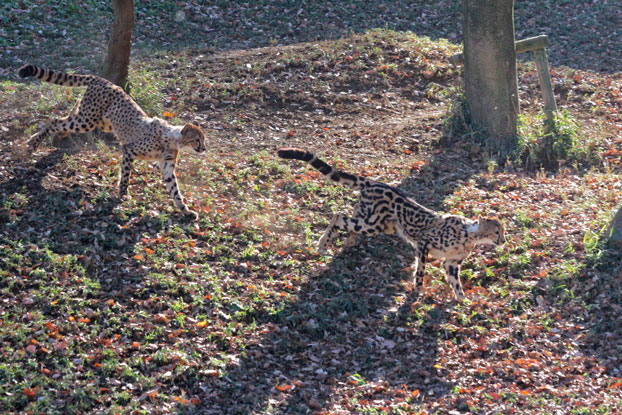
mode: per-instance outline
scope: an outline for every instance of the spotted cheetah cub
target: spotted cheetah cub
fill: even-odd
[[[69,115],[63,118],[52,120],[29,139],[28,144],[29,150],[33,151],[46,139],[58,133],[78,133],[91,131],[98,128],[106,132],[112,132],[121,142],[123,155],[119,185],[119,197],[124,198],[127,194],[127,190],[132,164],[135,159],[157,160],[168,192],[177,207],[185,214],[196,220],[199,216],[187,207],[179,190],[175,171],[176,161],[179,150],[185,148],[193,150],[198,153],[205,151],[205,135],[199,127],[193,124],[183,126],[173,126],[161,119],[149,117],[132,99],[123,89],[104,79],[91,75],[66,74],[45,69],[29,64],[19,69],[19,77],[34,77],[43,81],[70,87],[87,86],[86,91]]]
[[[318,251],[324,254],[328,244],[334,241],[339,230],[349,232],[350,236],[346,245],[351,245],[355,242],[357,234],[372,235],[382,233],[391,234],[395,233],[414,247],[416,255],[412,268],[415,286],[421,290],[426,259],[430,256],[444,261],[447,282],[451,287],[457,300],[464,299],[464,292],[459,277],[461,264],[470,254],[476,244],[487,244],[498,245],[504,242],[504,229],[499,219],[492,217],[480,217],[476,222],[461,216],[437,213],[419,204],[394,187],[362,177],[336,170],[310,152],[294,148],[285,148],[277,150],[279,158],[301,160],[309,163],[323,174],[336,182],[360,189],[360,198],[354,209],[352,217],[342,214],[335,214],[320,240]]]

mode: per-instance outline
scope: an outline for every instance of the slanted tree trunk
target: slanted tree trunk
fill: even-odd
[[[606,232],[606,236],[609,238],[609,242],[622,247],[622,207],[620,207],[618,211],[612,220],[607,228]]]
[[[134,0],[112,0],[114,16],[114,24],[112,34],[109,42],[107,55],[103,63],[100,73],[102,77],[124,88],[126,87],[130,57],[131,43],[131,39],[135,22],[135,14],[134,12],[135,4]]]
[[[519,107],[516,68],[516,58],[513,13],[513,0],[464,0],[464,75],[466,87],[466,96],[471,116],[471,121],[488,136],[490,145],[502,159],[517,146],[517,118]]]

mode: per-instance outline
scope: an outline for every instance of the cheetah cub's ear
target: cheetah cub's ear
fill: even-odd
[[[206,148],[205,143],[205,135],[201,128],[195,124],[191,123],[185,125],[181,131],[183,145],[192,148],[195,152],[199,153],[205,151]]]

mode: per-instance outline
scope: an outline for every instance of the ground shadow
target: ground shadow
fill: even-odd
[[[333,405],[346,406],[357,402],[332,402],[332,390],[343,388],[359,389],[353,395],[359,402],[382,399],[391,389],[402,389],[412,397],[412,392],[418,390],[421,397],[439,397],[448,393],[451,387],[435,370],[438,327],[445,319],[444,312],[436,309],[425,316],[415,317],[410,308],[418,295],[404,291],[402,284],[410,276],[400,271],[396,251],[408,256],[409,252],[395,240],[371,238],[335,256],[326,269],[310,277],[301,287],[296,300],[274,315],[262,317],[265,335],[245,349],[245,358],[227,368],[226,376],[200,379],[197,387],[205,391],[198,413],[241,414],[260,412],[296,414],[322,409],[329,410]],[[360,270],[372,267],[376,271],[362,274]]]
[[[595,357],[604,367],[608,375],[618,378],[622,376],[622,351],[619,346],[622,335],[622,276],[622,246],[601,242],[602,253],[599,257],[585,261],[585,269],[574,281],[554,280],[552,285],[555,292],[562,301],[562,306],[572,310],[581,310],[580,312],[568,313],[582,329],[578,335],[583,352],[587,355]]]
[[[311,410],[330,410],[333,406],[347,407],[356,412],[356,405],[373,405],[401,389],[416,403],[413,391],[422,399],[437,399],[451,392],[452,387],[435,366],[441,325],[447,320],[445,305],[432,304],[430,298],[405,288],[412,276],[402,268],[411,263],[413,256],[411,248],[397,237],[380,236],[369,238],[360,237],[356,245],[337,254],[323,271],[313,275],[302,285],[295,301],[273,315],[254,316],[264,323],[264,335],[245,350],[246,357],[228,367],[225,377],[199,378],[196,388],[203,391],[199,413],[214,414],[281,413],[307,413]],[[476,165],[452,151],[438,150],[424,167],[416,171],[399,186],[419,202],[437,210],[443,208],[443,199],[479,170]],[[351,402],[334,402],[333,391],[351,388]]]
[[[188,24],[175,31],[176,41],[174,47],[168,39],[155,39],[153,29],[137,27],[137,35],[148,48],[161,50],[171,48],[178,50],[180,43],[193,47],[199,42],[219,50],[244,49],[279,45],[286,45],[312,41],[341,39],[355,33],[362,33],[375,28],[386,28],[398,31],[408,31],[435,39],[444,38],[456,43],[462,43],[462,6],[460,2],[444,0],[414,2],[402,0],[372,2],[302,2],[293,6],[279,2],[253,5],[246,2],[234,2],[225,8],[215,5],[207,8],[199,6],[194,10],[180,11]],[[573,68],[609,73],[619,72],[621,68],[616,63],[622,49],[615,33],[622,10],[613,2],[605,2],[596,6],[589,1],[576,4],[553,2],[543,7],[534,7],[531,3],[518,1],[514,9],[516,38],[521,39],[544,34],[549,36],[548,54],[552,64],[569,66]]]
[[[56,255],[75,255],[84,267],[87,276],[98,279],[104,291],[115,288],[119,283],[126,284],[142,279],[147,273],[134,272],[129,276],[124,268],[138,269],[138,261],[133,258],[135,245],[144,231],[157,233],[165,227],[178,222],[184,223],[188,220],[180,214],[165,218],[142,213],[141,209],[121,209],[121,200],[113,195],[116,189],[104,189],[81,182],[87,178],[75,177],[77,173],[70,168],[61,172],[57,166],[64,162],[65,155],[80,151],[68,144],[66,149],[57,149],[43,156],[33,164],[15,163],[10,178],[0,183],[0,196],[4,202],[11,200],[9,206],[1,210],[0,233],[8,241],[30,247],[31,252],[48,251]],[[51,181],[46,185],[45,180]]]
[[[434,150],[431,156],[422,167],[417,170],[412,170],[410,175],[404,179],[398,187],[419,203],[434,210],[448,212],[445,203],[445,199],[454,193],[456,189],[465,184],[472,178],[487,170],[487,161],[482,157],[475,155],[470,155],[467,150],[461,149],[457,151],[451,147],[461,147],[466,145],[459,139],[447,139]]]

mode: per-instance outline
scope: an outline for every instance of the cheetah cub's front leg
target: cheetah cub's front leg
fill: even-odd
[[[127,198],[127,192],[129,180],[131,173],[131,169],[134,159],[130,152],[128,146],[122,146],[123,156],[121,165],[121,169],[119,181],[119,199],[123,199]]]
[[[448,285],[450,285],[454,293],[456,300],[460,302],[465,298],[464,292],[459,276],[461,264],[461,261],[455,260],[447,260],[444,265],[446,272],[446,280]]]
[[[176,159],[176,155],[167,155],[164,160],[160,160],[159,164],[168,193],[173,200],[176,206],[186,215],[192,220],[194,221],[198,219],[198,214],[188,208],[188,207],[184,202],[183,197],[180,192],[175,171]]]

